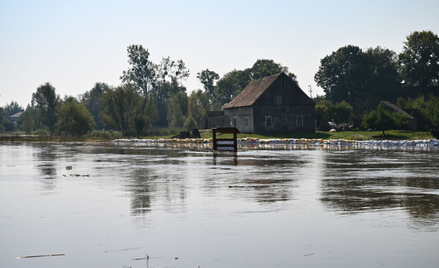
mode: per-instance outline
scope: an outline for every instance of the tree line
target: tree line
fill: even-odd
[[[439,93],[439,37],[431,31],[412,32],[404,43],[403,50],[399,55],[388,49],[380,47],[364,49],[350,45],[343,47],[323,58],[314,78],[317,85],[324,89],[325,96],[316,99],[316,119],[326,118],[327,119],[336,118],[342,122],[354,121],[357,127],[369,128],[388,129],[392,128],[401,129],[407,128],[407,118],[402,117],[399,113],[393,114],[385,110],[379,102],[384,101],[389,101],[396,104],[401,108],[414,110],[414,115],[418,120],[418,130],[438,129],[439,105],[438,101]],[[341,117],[334,107],[338,106],[349,107],[344,113],[353,112],[348,116]]]
[[[0,116],[1,131],[23,130],[27,133],[46,133],[52,135],[82,136],[94,129],[115,130],[127,135],[134,135],[139,136],[149,132],[153,128],[165,128],[191,130],[199,127],[207,111],[215,109],[220,109],[244,89],[251,80],[260,78],[283,71],[296,81],[296,76],[292,73],[288,72],[288,68],[271,60],[260,59],[256,61],[252,67],[242,70],[234,70],[225,74],[222,78],[215,72],[208,69],[200,71],[197,76],[203,86],[203,90],[199,88],[188,95],[187,90],[183,83],[190,73],[182,60],[173,61],[170,57],[162,58],[161,62],[157,64],[149,60],[150,52],[141,45],[130,45],[127,49],[129,67],[120,75],[121,85],[114,87],[102,82],[96,83],[93,88],[77,97],[69,96],[62,98],[56,93],[55,87],[48,82],[38,87],[36,92],[32,94],[32,102],[28,106],[15,124],[7,119],[12,115],[24,109],[17,103],[13,101],[5,106]]]
[[[235,97],[254,79],[259,79],[275,73],[284,72],[297,84],[297,77],[287,67],[268,59],[259,59],[250,67],[243,70],[233,70],[221,76],[208,68],[195,74],[204,88],[193,91],[189,96],[183,82],[191,75],[183,60],[175,61],[166,56],[158,63],[151,62],[149,51],[141,45],[132,45],[127,47],[128,67],[120,77],[121,85],[115,87],[101,82],[95,84],[93,88],[77,97],[69,96],[62,98],[56,94],[56,89],[49,82],[39,86],[32,96],[32,102],[27,107],[17,123],[11,123],[8,116],[25,109],[13,101],[5,106],[0,113],[0,131],[10,131],[20,129],[28,133],[37,131],[60,135],[82,135],[94,129],[117,130],[126,135],[142,135],[154,128],[190,129],[197,128],[207,111],[221,109]],[[436,118],[439,117],[437,102],[439,95],[439,37],[430,31],[423,31],[410,34],[404,44],[403,51],[398,55],[391,50],[380,47],[364,49],[350,45],[341,48],[322,59],[314,78],[318,86],[323,88],[325,95],[316,97],[316,119],[319,123],[323,121],[333,119],[337,122],[354,122],[357,127],[376,127],[378,106],[382,100],[396,102],[401,108],[414,110],[421,129],[439,128]],[[400,118],[393,118],[392,124],[387,123],[383,125],[402,128],[408,123]]]

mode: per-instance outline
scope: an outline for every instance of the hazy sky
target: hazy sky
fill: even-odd
[[[271,59],[287,67],[297,76],[300,87],[308,94],[308,85],[312,86],[313,94],[323,95],[323,89],[317,88],[314,78],[322,58],[343,46],[353,45],[365,48],[380,46],[401,53],[406,36],[415,31],[430,30],[439,35],[439,0],[427,0],[311,1],[238,1],[157,1],[139,0],[107,1],[80,0],[74,1],[0,0],[0,107],[15,100],[25,108],[38,86],[50,81],[60,96],[69,95],[77,96],[92,88],[96,82],[103,82],[115,86],[119,85],[122,72],[128,68],[126,46],[139,43],[149,50],[152,62],[159,63],[162,57],[170,56],[174,60],[182,59],[191,72],[185,84],[189,92],[202,87],[195,74],[207,68],[216,72],[221,76],[234,69],[241,70],[250,67],[258,59]]]

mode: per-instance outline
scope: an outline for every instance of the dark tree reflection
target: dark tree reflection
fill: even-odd
[[[56,146],[52,144],[39,144],[37,143],[32,145],[37,149],[34,155],[36,157],[37,161],[36,160],[37,165],[36,166],[42,176],[45,180],[43,182],[43,187],[47,190],[52,190],[55,188],[56,184],[57,169],[56,168],[57,153]]]
[[[373,151],[351,151],[347,152],[333,152],[326,155],[324,174],[321,183],[321,202],[330,209],[346,213],[355,213],[380,209],[400,208],[407,212],[413,222],[419,225],[434,225],[438,223],[439,209],[439,197],[437,193],[439,186],[439,175],[437,171],[439,167],[439,157],[433,154],[434,161],[430,152],[405,152],[391,151],[387,152]],[[429,154],[423,156],[417,154]]]

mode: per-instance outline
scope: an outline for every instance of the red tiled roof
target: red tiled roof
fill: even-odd
[[[282,73],[273,75],[268,76],[258,80],[252,80],[246,88],[228,104],[223,109],[238,107],[252,106],[254,103],[261,95]]]

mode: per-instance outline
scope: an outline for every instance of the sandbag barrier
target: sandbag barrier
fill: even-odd
[[[251,148],[255,149],[259,148],[274,148],[274,149],[280,145],[290,145],[310,147],[320,147],[327,148],[336,147],[373,149],[374,148],[424,148],[439,149],[439,140],[435,139],[421,140],[368,140],[364,141],[341,139],[332,139],[328,140],[322,139],[270,139],[248,138],[237,139],[239,148]],[[114,143],[119,144],[129,144],[142,146],[143,145],[175,146],[192,147],[192,145],[197,145],[207,149],[212,146],[213,139],[207,139],[194,138],[190,139],[119,139],[113,140]]]

